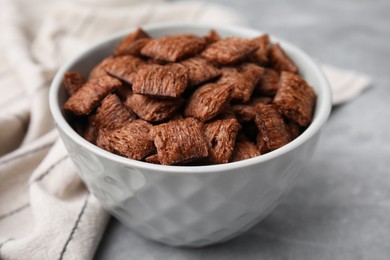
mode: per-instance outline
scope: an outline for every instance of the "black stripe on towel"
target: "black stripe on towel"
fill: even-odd
[[[83,205],[79,214],[74,225],[68,238],[65,243],[60,255],[59,260],[62,260],[66,251],[68,245],[71,241],[73,237],[73,236],[76,231],[78,227],[79,221],[80,223],[81,218],[83,215],[87,206],[89,197],[89,194],[88,194]]]
[[[10,241],[14,240],[14,238],[9,238],[0,243],[0,259],[4,259],[1,257],[1,249],[4,245],[5,244]]]
[[[2,215],[0,215],[0,221],[15,214],[17,214],[17,213],[22,211],[30,206],[30,205],[31,204],[27,203],[23,205]]]
[[[1,161],[0,159],[0,165],[4,165],[5,164],[13,161],[20,158],[28,155],[33,154],[47,148],[51,147],[54,144],[50,143],[35,148],[16,155],[13,157],[8,158]]]
[[[62,157],[54,163],[43,173],[38,177],[31,182],[29,183],[31,184],[35,182],[41,181],[44,177],[48,175],[55,167],[63,162],[70,157],[68,156],[70,155],[66,155]]]
[[[66,155],[53,164],[41,175],[31,183],[42,180],[45,176],[49,174],[55,167],[69,157],[70,156]],[[0,221],[3,219],[13,215],[29,207],[30,205],[31,204],[27,203],[23,205],[2,215],[0,215]]]

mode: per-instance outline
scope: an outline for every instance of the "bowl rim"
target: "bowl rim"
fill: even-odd
[[[146,170],[175,173],[180,172],[197,173],[199,174],[211,172],[223,172],[259,164],[276,158],[293,150],[303,144],[318,132],[328,119],[331,109],[331,92],[329,84],[325,76],[316,61],[310,57],[307,53],[287,41],[268,33],[273,42],[279,42],[283,47],[288,49],[298,55],[311,69],[320,83],[318,87],[321,91],[321,96],[317,98],[316,110],[316,114],[307,129],[296,138],[284,146],[263,155],[240,161],[214,165],[194,166],[178,166],[154,164],[127,158],[111,153],[89,142],[79,135],[68,123],[62,113],[59,104],[58,94],[62,83],[63,76],[73,65],[93,52],[96,48],[122,37],[135,30],[138,26],[134,26],[130,28],[111,35],[91,45],[77,54],[62,66],[57,72],[50,86],[49,101],[49,106],[57,127],[62,129],[63,132],[78,145],[97,155],[132,168],[140,168]],[[151,24],[140,26],[146,31],[154,31],[164,29],[214,29],[217,31],[221,30],[236,34],[260,35],[265,33],[259,30],[240,26],[225,25],[209,23],[189,22],[169,22],[167,23]]]

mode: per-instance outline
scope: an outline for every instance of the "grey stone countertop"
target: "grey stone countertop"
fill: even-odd
[[[112,217],[95,255],[95,259],[270,259],[317,259],[366,259],[371,260],[390,259],[390,1],[382,0],[358,0],[324,1],[320,0],[236,1],[213,0],[208,1],[232,7],[246,19],[251,27],[274,34],[291,42],[300,47],[319,60],[338,67],[351,69],[369,74],[374,81],[373,86],[354,100],[334,108],[327,124],[323,130],[314,158],[298,179],[295,186],[272,213],[247,233],[225,244],[198,249],[181,249],[164,246],[147,240],[127,229]]]

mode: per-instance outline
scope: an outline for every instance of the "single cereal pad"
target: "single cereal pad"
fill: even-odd
[[[71,96],[79,89],[85,84],[85,80],[81,74],[77,72],[69,71],[64,74],[63,83],[65,90],[69,96]]]
[[[181,106],[183,104],[183,100],[179,99],[172,99],[174,100],[166,99],[160,99],[138,94],[129,95],[124,104],[133,111],[141,118],[149,122],[158,122],[166,120],[174,116],[177,111]]]
[[[202,124],[193,118],[185,118],[187,119],[176,120],[161,124],[153,127],[152,134],[154,138],[154,143],[157,149],[158,158],[161,164],[167,165],[182,164],[209,156],[207,146],[202,129]]]
[[[268,151],[272,151],[287,144],[290,140],[289,132],[285,123],[282,117],[279,113],[276,106],[272,104],[267,105],[259,104],[255,107],[259,110],[255,121],[262,139]]]
[[[265,68],[261,78],[255,88],[254,93],[256,95],[258,95],[274,97],[279,87],[279,83],[280,77],[278,72],[272,69]]]
[[[209,158],[211,162],[219,164],[229,162],[232,155],[238,131],[240,129],[240,125],[236,119],[225,119],[223,120],[216,120],[205,124],[205,129],[204,133],[209,149]]]
[[[225,85],[213,83],[209,83],[200,87],[192,94],[187,103],[184,113],[185,117],[193,117],[198,119],[202,121],[206,121],[211,119],[219,114],[224,108],[226,104],[230,101],[232,89],[230,85]]]
[[[150,40],[141,50],[141,54],[158,60],[162,60],[170,62],[175,62],[180,60],[194,55],[198,53],[205,47],[206,41],[204,38],[200,38],[194,35],[183,34],[181,35],[177,35],[167,36],[160,38]]]
[[[150,41],[150,38],[148,34],[140,28],[137,28],[135,31],[129,34],[125,37],[123,38],[114,51],[114,56],[129,55],[140,56],[140,52],[143,47]]]
[[[280,79],[280,85],[278,91],[275,96],[273,102],[278,108],[285,117],[296,122],[299,126],[305,127],[309,125],[312,120],[314,110],[316,101],[316,94],[311,86],[300,76],[296,74],[289,72],[282,72]]]
[[[259,47],[256,42],[251,39],[240,38],[234,37],[229,37],[211,44],[200,54],[209,61],[217,63],[223,65],[229,65],[237,63],[242,60]]]
[[[180,63],[182,65],[188,69],[188,74],[189,86],[195,86],[200,85],[200,84],[213,79],[221,75],[221,71],[213,65],[204,59],[200,57],[194,57],[185,60]]]
[[[238,141],[236,142],[231,161],[236,162],[234,161],[239,161],[256,157],[261,155],[259,148],[253,143],[247,140],[243,140],[245,141]]]
[[[122,127],[127,124],[135,120],[136,116],[132,111],[125,107],[116,94],[108,94],[102,101],[100,107],[97,108],[96,113],[96,122],[99,128],[102,128],[108,130],[113,130]]]
[[[257,44],[258,48],[258,49],[251,54],[251,57],[254,62],[260,65],[265,65],[267,64],[269,60],[268,55],[271,44],[269,37],[267,34],[264,34],[264,35],[254,38],[253,41]]]
[[[89,81],[85,84],[64,103],[64,109],[71,112],[76,115],[89,115],[92,111],[106,95],[113,91],[117,88],[121,86],[122,83],[117,79],[110,76],[103,76]]]
[[[105,70],[108,74],[121,80],[124,81],[129,84],[132,84],[134,80],[135,74],[138,70],[144,63],[142,60],[134,56],[126,55],[128,56],[119,56],[114,58],[107,62],[105,66]]]
[[[232,89],[232,93],[231,98],[236,101],[247,102],[251,97],[253,91],[260,78],[264,71],[263,68],[253,64],[248,63],[241,66],[237,68],[233,67],[228,67],[222,68],[222,77],[216,82],[222,84],[231,85]]]
[[[135,77],[133,84],[133,92],[140,94],[158,97],[175,98],[180,97],[187,87],[188,83],[188,70],[184,66],[177,64],[164,65],[152,64],[148,64],[139,69]]]
[[[132,159],[137,160],[141,160],[150,154],[155,150],[153,143],[153,141],[150,136],[150,132],[152,125],[140,119],[139,119],[127,124],[120,128],[110,131],[100,130],[98,138],[96,142],[98,146],[106,150],[119,155]]]
[[[299,73],[298,68],[290,58],[284,51],[278,42],[277,44],[272,45],[272,46],[269,53],[271,66],[274,69],[280,72],[283,71],[288,71],[294,73]]]

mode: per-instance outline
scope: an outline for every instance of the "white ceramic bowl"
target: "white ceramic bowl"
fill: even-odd
[[[283,147],[259,157],[227,164],[207,166],[162,166],[124,158],[108,152],[86,141],[73,130],[64,117],[63,106],[65,99],[65,93],[61,83],[65,71],[74,70],[86,75],[103,57],[108,56],[122,37],[133,30],[130,30],[110,37],[86,50],[66,64],[59,70],[52,83],[50,91],[50,107],[61,137],[79,171],[80,176],[90,190],[107,210],[125,225],[146,237],[168,245],[197,247],[225,241],[247,230],[257,223],[273,209],[283,194],[291,187],[296,176],[309,161],[316,145],[320,130],[326,121],[331,109],[331,95],[328,83],[317,64],[308,55],[288,42],[272,37],[273,41],[280,42],[282,46],[298,66],[303,76],[314,88],[318,96],[313,122],[299,137]],[[229,26],[188,23],[149,25],[143,27],[151,36],[158,37],[171,34],[186,33],[205,35],[214,27],[222,36],[256,37],[262,33],[256,30]]]

